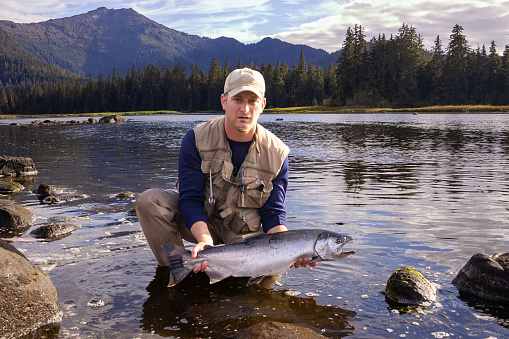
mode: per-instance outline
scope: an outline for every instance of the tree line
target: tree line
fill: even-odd
[[[283,107],[325,105],[362,105],[374,107],[409,107],[453,104],[458,105],[474,104],[509,105],[509,45],[505,46],[502,57],[497,53],[496,44],[492,41],[487,51],[484,45],[471,49],[460,25],[454,26],[445,51],[439,35],[430,51],[424,50],[422,37],[413,27],[403,24],[396,35],[387,38],[384,34],[367,41],[362,26],[358,25],[347,30],[341,53],[336,63],[325,69],[306,62],[302,50],[299,61],[290,65],[278,62],[274,65],[265,63],[259,68],[252,64],[244,65],[239,59],[235,68],[244,66],[259,70],[265,76],[266,86],[267,107]],[[100,74],[97,80],[92,78],[64,81],[42,86],[38,83],[14,89],[11,85],[0,89],[0,112],[4,114],[55,114],[168,110],[192,112],[221,110],[219,98],[227,75],[234,69],[228,57],[222,66],[214,57],[207,72],[201,71],[196,63],[189,71],[182,65],[149,66],[128,69],[125,77],[115,70],[107,78]]]
[[[337,69],[337,97],[340,104],[358,104],[383,107],[410,107],[440,105],[509,105],[509,45],[506,45],[501,57],[493,40],[487,50],[485,44],[474,49],[470,48],[462,27],[456,24],[452,30],[447,47],[443,48],[442,40],[437,36],[430,51],[424,50],[422,36],[412,27],[404,24],[398,29],[398,34],[387,39],[385,35],[372,38],[368,44],[362,26],[357,25],[352,29],[348,28],[343,45],[342,53],[339,57]]]

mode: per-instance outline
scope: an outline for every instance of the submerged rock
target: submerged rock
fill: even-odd
[[[30,176],[37,175],[37,171],[34,163],[32,159],[27,157],[15,157],[3,155],[0,158],[0,177],[9,177]]]
[[[56,290],[48,275],[36,266],[31,263],[17,250],[11,245],[0,239],[0,284],[2,291],[2,296],[0,299],[0,319],[2,319],[2,326],[0,326],[0,337],[18,337],[32,333],[38,328],[45,325],[58,323],[62,320],[63,313],[60,307]]]
[[[272,321],[268,321],[252,325],[247,328],[240,331],[238,333],[234,338],[237,339],[255,339],[253,338],[262,339],[284,338],[291,339],[301,339],[326,338],[314,331],[310,328],[303,326]]]
[[[60,239],[70,235],[74,231],[80,227],[78,225],[70,224],[52,224],[41,226],[29,233],[36,238],[44,239],[48,241],[51,241]]]
[[[35,220],[35,215],[31,211],[20,205],[15,204],[8,200],[0,199],[0,232],[5,232],[22,233],[32,226],[32,225]]]
[[[387,283],[384,293],[388,300],[399,304],[410,305],[428,306],[437,299],[437,295],[436,288],[420,273],[413,269],[407,267],[403,267],[398,269],[392,274]]]
[[[44,204],[57,204],[62,202],[66,202],[78,199],[82,199],[87,197],[88,195],[69,192],[64,192],[64,190],[43,183],[39,185],[37,189],[34,192],[39,200]]]
[[[459,272],[452,282],[458,289],[460,293],[475,296],[490,301],[509,303],[509,252],[502,254],[496,254],[492,256],[482,253],[475,254],[471,258]]]
[[[0,193],[5,194],[10,194],[17,193],[24,189],[24,186],[19,183],[15,182],[11,180],[0,180]]]
[[[134,195],[134,193],[130,191],[124,191],[109,197],[111,198],[124,199],[128,199],[133,197]]]

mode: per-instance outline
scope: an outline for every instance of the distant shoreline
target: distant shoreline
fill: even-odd
[[[287,108],[269,108],[264,110],[264,113],[273,114],[386,114],[397,113],[420,114],[446,113],[451,114],[490,114],[494,113],[509,114],[509,106],[472,105],[474,106],[462,105],[464,106],[433,106],[413,108],[369,108],[367,107],[345,106],[340,107],[328,106],[291,107]],[[187,115],[214,114],[222,114],[222,112],[213,111],[207,112],[183,112],[164,110],[156,111],[115,112],[87,113],[62,114],[18,115],[0,115],[0,119],[17,119],[26,118],[35,119],[67,117],[99,117],[118,114],[125,116],[150,115],[180,114]]]

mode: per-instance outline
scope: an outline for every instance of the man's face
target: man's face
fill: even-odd
[[[265,106],[266,99],[260,99],[255,93],[248,91],[243,91],[231,97],[223,94],[221,97],[222,106],[225,112],[225,126],[228,137],[234,140],[244,136],[252,136],[256,128],[257,121]],[[239,142],[243,140],[235,140]]]

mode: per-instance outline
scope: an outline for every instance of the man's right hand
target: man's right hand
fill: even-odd
[[[192,258],[196,258],[199,252],[209,246],[213,246],[213,242],[212,237],[209,231],[206,223],[202,221],[198,221],[191,227],[191,231],[198,242],[194,247],[191,252]],[[197,273],[201,271],[205,271],[208,265],[207,261],[203,261],[202,263],[198,263],[193,270],[194,273]]]

